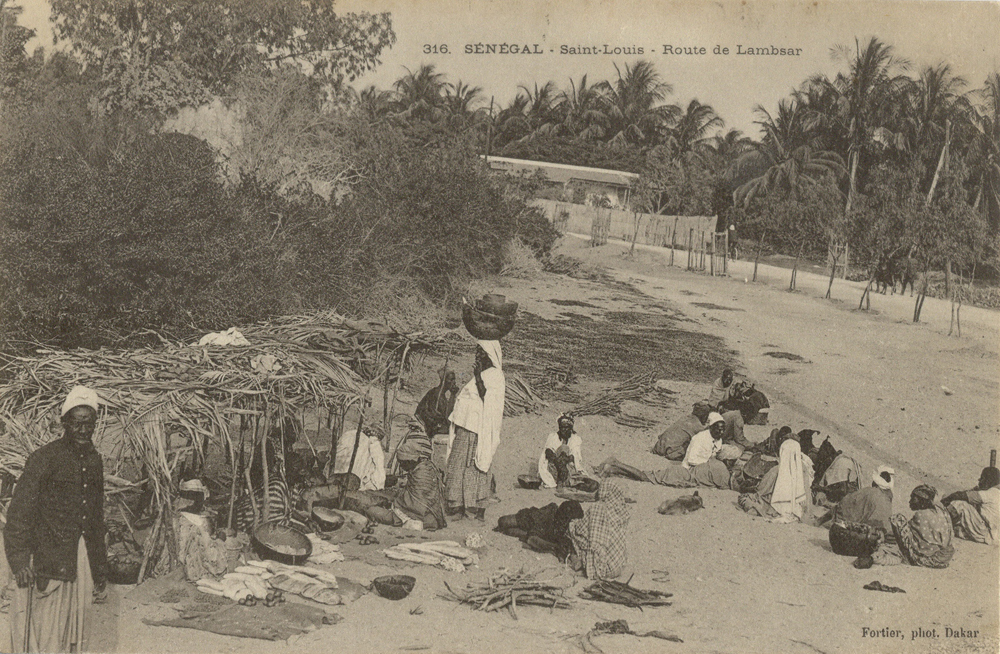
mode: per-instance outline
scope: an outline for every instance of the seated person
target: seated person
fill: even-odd
[[[893,484],[894,469],[882,466],[873,475],[873,481],[871,487],[853,492],[845,496],[830,514],[831,522],[829,537],[831,548],[835,554],[855,557],[871,555],[881,544],[891,530],[890,519],[892,514]]]
[[[419,521],[423,530],[434,530],[446,527],[444,497],[441,473],[431,460],[431,443],[424,434],[415,435],[411,432],[397,450],[396,457],[405,476],[405,482],[391,489],[377,490],[348,490],[344,492],[343,508],[360,513],[379,523],[399,527],[411,521]],[[313,504],[325,501],[329,504],[339,500],[340,490],[338,485],[329,485],[321,488],[322,494],[308,492],[303,496],[309,503],[310,512]]]
[[[691,440],[681,465],[688,469],[703,464],[720,452],[722,445],[722,439],[725,427],[724,419],[717,413],[711,412],[707,420],[708,428],[694,435]]]
[[[717,410],[722,403],[729,399],[733,388],[734,376],[734,371],[730,368],[725,368],[722,372],[721,377],[713,383],[707,402],[712,408]]]
[[[674,461],[681,461],[692,438],[696,433],[703,431],[706,421],[711,409],[706,401],[701,401],[694,404],[692,412],[669,426],[659,437],[652,450],[656,454]]]
[[[559,505],[552,503],[540,508],[530,507],[522,509],[515,514],[500,517],[495,530],[506,535],[518,538],[529,548],[537,552],[552,553],[562,562],[574,552],[568,529],[570,521],[581,518],[584,514],[581,504],[574,500],[566,500]]]
[[[595,474],[602,477],[610,477],[615,476],[677,488],[706,487],[725,489],[730,489],[730,472],[726,464],[714,457],[699,465],[687,469],[681,465],[669,465],[664,469],[653,471],[642,471],[637,468],[623,463],[611,456],[595,468]]]
[[[818,449],[815,459],[816,480],[813,487],[817,503],[826,506],[833,506],[849,493],[860,490],[861,484],[861,469],[857,461],[840,451],[835,449],[827,437]]]
[[[356,427],[346,426],[337,442],[335,468],[328,477],[352,473],[361,481],[360,490],[380,490],[385,488],[386,473],[385,468],[385,458],[381,443],[377,437],[371,436],[365,431],[360,431],[360,438]],[[356,455],[354,451],[356,441],[358,442]]]
[[[607,480],[600,484],[596,502],[585,510],[583,517],[569,522],[569,533],[575,552],[567,561],[575,571],[581,571],[590,579],[613,579],[621,575],[627,562],[626,544],[628,523],[630,518],[625,494],[614,482]]]
[[[423,423],[427,435],[431,438],[436,435],[449,433],[449,423],[448,418],[453,410],[457,393],[459,389],[456,382],[456,376],[454,371],[447,371],[441,377],[441,383],[427,392],[419,402],[414,414],[416,418]]]
[[[942,500],[952,518],[955,535],[961,538],[984,544],[995,545],[1000,541],[1000,469],[993,467],[986,467],[982,471],[977,487],[971,490],[952,493]]]
[[[750,514],[773,519],[780,522],[791,522],[800,520],[811,505],[811,497],[809,491],[813,475],[812,462],[802,454],[797,435],[791,434],[782,443],[779,449],[779,463],[765,473],[759,484],[756,492],[741,494],[738,500],[739,507]]]
[[[548,435],[538,462],[538,474],[545,488],[552,488],[571,484],[574,476],[585,473],[584,463],[582,455],[582,440],[576,433],[574,429],[574,418],[564,413],[557,421],[557,432],[553,432]]]
[[[861,557],[853,564],[859,568],[869,568],[872,564],[885,565],[896,565],[904,563],[915,566],[934,568],[946,568],[955,553],[952,543],[953,530],[950,517],[947,510],[941,505],[935,502],[936,489],[928,485],[920,485],[912,491],[909,503],[910,509],[915,512],[909,521],[901,514],[895,514],[890,520],[895,539],[895,544],[884,544],[870,557]]]

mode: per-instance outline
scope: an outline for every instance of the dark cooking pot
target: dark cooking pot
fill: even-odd
[[[267,523],[257,528],[251,537],[251,545],[257,556],[290,565],[302,565],[312,553],[312,543],[305,535],[291,527],[275,523]]]

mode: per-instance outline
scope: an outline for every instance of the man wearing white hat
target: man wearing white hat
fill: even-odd
[[[94,390],[77,385],[68,394],[61,411],[64,436],[38,449],[28,457],[14,491],[4,535],[6,556],[19,587],[11,603],[11,652],[59,652],[84,651],[88,608],[91,602],[100,603],[106,600],[106,552],[103,510],[103,467],[101,458],[91,440],[96,424],[99,399]]]

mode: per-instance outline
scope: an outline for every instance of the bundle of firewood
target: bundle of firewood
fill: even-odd
[[[525,379],[515,373],[511,373],[506,376],[506,387],[504,413],[504,417],[516,416],[525,413],[540,413],[542,407],[548,405],[533,390]]]
[[[586,599],[624,605],[632,608],[647,606],[668,606],[672,604],[666,599],[672,597],[672,594],[653,590],[642,590],[630,586],[628,581],[623,583],[609,580],[598,580],[582,591],[580,596]]]
[[[617,416],[621,403],[627,400],[639,400],[655,388],[656,380],[654,373],[646,372],[632,377],[600,397],[580,405],[570,412],[575,416],[594,415]]]
[[[469,584],[464,592],[456,592],[445,582],[450,595],[442,595],[444,598],[472,605],[475,610],[496,611],[507,608],[514,620],[518,618],[516,610],[518,606],[530,605],[565,609],[570,608],[570,604],[563,594],[563,588],[533,579],[531,575],[523,572],[516,573],[503,572],[490,578],[487,583],[476,586]]]

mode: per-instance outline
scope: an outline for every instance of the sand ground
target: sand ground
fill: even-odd
[[[109,605],[102,607],[93,645],[100,651],[143,652],[390,652],[582,652],[575,639],[600,620],[624,618],[637,631],[657,629],[678,635],[683,643],[605,634],[593,641],[606,652],[996,652],[998,648],[998,549],[962,541],[948,570],[902,567],[855,570],[849,558],[833,555],[824,528],[773,524],[738,510],[735,492],[703,490],[705,509],[685,516],[660,516],[655,509],[662,501],[688,492],[624,480],[619,483],[633,499],[627,571],[635,586],[673,592],[673,606],[642,610],[580,600],[569,610],[521,609],[517,622],[506,614],[482,613],[440,598],[445,582],[461,587],[504,568],[531,570],[566,584],[574,598],[588,582],[571,574],[553,559],[522,549],[518,542],[490,531],[498,516],[554,500],[552,492],[517,489],[515,475],[527,471],[557,416],[571,405],[553,401],[543,412],[505,419],[502,442],[494,462],[501,502],[488,510],[486,524],[471,520],[455,521],[435,538],[461,540],[476,531],[486,540],[479,567],[462,574],[388,561],[377,546],[343,545],[348,561],[328,568],[365,584],[378,575],[403,572],[419,579],[412,595],[395,603],[370,594],[336,609],[344,621],[280,644],[144,625],[141,618],[173,615],[173,610],[140,589],[115,588]],[[619,243],[590,249],[582,240],[567,236],[558,251],[606,269],[612,277],[645,294],[647,301],[632,306],[606,283],[544,273],[530,280],[503,280],[501,290],[525,311],[553,321],[566,311],[552,299],[580,301],[573,311],[600,321],[608,310],[644,312],[656,304],[687,316],[686,328],[718,336],[734,351],[739,371],[753,379],[772,401],[770,426],[747,427],[750,440],[762,440],[774,426],[812,427],[860,461],[866,474],[883,462],[898,470],[894,510],[907,512],[906,499],[915,485],[928,482],[944,493],[974,485],[991,449],[1000,443],[999,313],[963,308],[963,338],[948,338],[949,305],[928,298],[922,324],[911,323],[912,299],[874,295],[872,312],[854,312],[861,287],[837,280],[831,301],[822,299],[827,280],[803,271],[796,294],[786,292],[788,270],[762,268],[759,284],[744,283],[750,262],[735,262],[730,278],[715,278],[666,266],[662,251],[641,248],[629,258]],[[589,465],[611,455],[648,470],[667,464],[649,451],[660,429],[628,429],[603,416],[586,416],[577,423]],[[677,399],[673,409],[660,410],[662,423],[671,423],[707,392],[711,379],[679,381],[662,371]],[[861,589],[874,579],[907,590],[903,595]],[[465,382],[472,361],[458,361],[460,381]],[[946,637],[946,630],[973,632],[973,637]],[[774,358],[769,352],[793,353],[802,360]],[[575,369],[586,388],[586,360]],[[378,528],[384,543],[396,530]],[[410,383],[417,397],[428,384]],[[432,360],[420,380],[431,379]],[[936,635],[913,637],[918,629]]]

